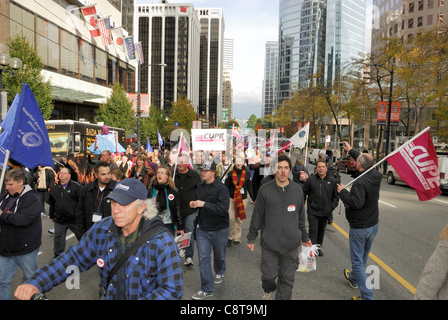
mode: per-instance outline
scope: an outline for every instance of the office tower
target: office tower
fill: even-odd
[[[223,13],[221,8],[196,8],[197,15],[199,16],[201,29],[200,34],[200,71],[199,82],[199,116],[212,122],[215,127],[221,121],[222,115],[222,100],[223,78],[223,59],[224,37],[225,26]]]
[[[270,41],[266,43],[265,50],[264,78],[263,82],[262,95],[262,118],[266,115],[271,115],[274,110],[276,110],[277,102],[277,83],[278,61],[278,41]]]
[[[365,9],[365,1],[335,0],[280,0],[279,31],[279,63],[278,96],[280,102],[290,97],[292,91],[309,85],[310,75],[318,76],[317,80],[327,83],[334,81],[344,70],[344,64],[355,57],[361,57],[364,53]]]
[[[384,44],[380,39],[384,37],[399,37],[404,41],[416,34],[423,28],[428,29],[444,22],[444,19],[448,17],[448,2],[446,5],[444,0],[373,0],[372,15],[372,55],[378,55],[380,47]]]
[[[192,4],[171,4],[163,0],[156,4],[136,4],[134,27],[135,42],[141,42],[144,56],[144,63],[141,67],[141,93],[149,93],[150,104],[168,111],[171,107],[171,102],[176,101],[179,95],[191,100],[196,112],[199,101],[199,47],[200,25],[198,17]],[[167,64],[165,68],[160,67],[160,64]]]
[[[233,94],[232,80],[233,70],[233,63],[234,43],[234,39],[224,39],[224,47],[223,62],[224,66],[223,73],[223,96],[222,117],[222,121],[226,122],[232,119]]]

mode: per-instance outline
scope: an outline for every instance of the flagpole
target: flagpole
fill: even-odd
[[[179,155],[179,151],[181,146],[183,136],[183,132],[181,130],[181,133],[179,143],[179,149],[178,149],[176,161],[175,166],[173,173],[173,182],[174,180],[177,168],[178,159]]]
[[[356,178],[348,183],[345,187],[347,187],[354,183],[354,182],[373,169],[385,161],[390,157],[394,155],[402,150],[410,143],[415,140],[422,135],[431,128],[429,127],[427,127],[418,134],[398,148],[389,154],[384,158],[376,164],[367,170],[366,170],[360,175]]]

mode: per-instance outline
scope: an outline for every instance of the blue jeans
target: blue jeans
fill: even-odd
[[[349,237],[350,251],[352,266],[350,277],[351,280],[357,284],[361,292],[361,298],[364,300],[373,300],[373,292],[372,288],[369,289],[366,284],[367,276],[366,272],[367,262],[373,241],[378,231],[378,224],[370,228],[360,229],[350,228]]]
[[[208,293],[214,293],[214,279],[211,266],[211,251],[213,247],[214,265],[214,271],[216,275],[223,275],[226,270],[225,257],[226,259],[227,237],[229,228],[227,228],[215,231],[207,231],[203,230],[198,227],[196,233],[196,240],[198,252],[200,276],[201,276],[201,291]]]
[[[15,256],[10,257],[0,256],[0,300],[11,300],[11,283],[19,267],[20,267],[23,273],[23,277],[25,281],[33,276],[37,269],[37,260],[39,249],[38,249],[28,254]]]
[[[193,232],[194,228],[194,221],[197,215],[197,212],[194,213],[189,215],[185,217],[184,218],[184,233]],[[193,258],[194,254],[194,248],[195,242],[194,237],[190,237],[190,246],[186,248],[185,249],[185,258]]]

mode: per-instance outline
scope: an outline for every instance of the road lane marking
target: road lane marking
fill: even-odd
[[[436,199],[435,200],[437,201],[448,204],[448,202]]]
[[[413,294],[415,295],[415,288],[391,268],[371,252],[370,251],[369,257],[371,258],[387,272],[401,284]],[[334,222],[331,225],[333,226],[342,234],[348,239],[350,235],[346,232]]]
[[[379,202],[394,208],[398,208],[395,206],[390,204],[383,201],[379,200]]]

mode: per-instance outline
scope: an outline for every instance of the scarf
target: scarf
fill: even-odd
[[[242,220],[246,219],[245,209],[244,206],[242,196],[240,191],[244,185],[246,173],[246,169],[241,171],[241,175],[240,182],[238,183],[236,170],[232,170],[232,181],[235,187],[234,196],[233,198],[234,200],[235,218],[239,218]]]
[[[170,209],[168,208],[167,207],[167,195],[166,197],[167,192],[166,189],[170,187],[169,186],[166,182],[166,184],[160,184],[156,182],[153,186],[154,190],[155,193],[157,189],[156,201],[158,204],[160,211],[161,212],[166,209]]]

